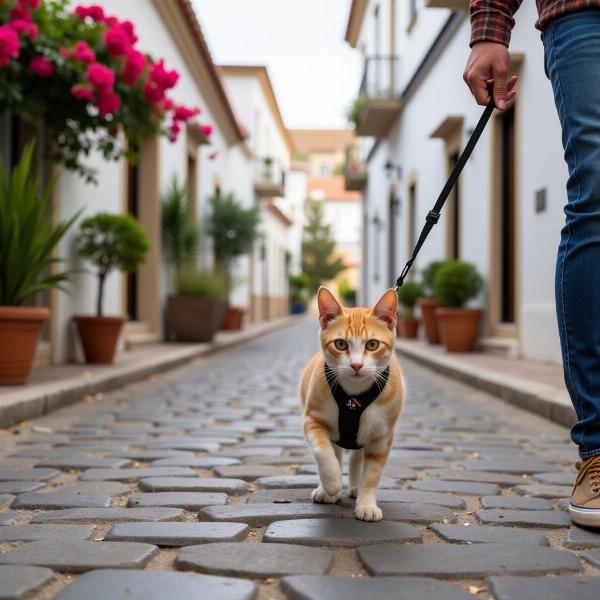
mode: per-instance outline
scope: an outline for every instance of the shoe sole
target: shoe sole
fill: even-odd
[[[569,506],[569,513],[573,522],[579,525],[587,527],[600,528],[600,509],[594,509],[578,507],[570,503]]]

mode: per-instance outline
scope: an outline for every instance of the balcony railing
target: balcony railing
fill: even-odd
[[[355,143],[346,147],[344,170],[345,182],[345,189],[351,191],[362,191],[366,185],[367,179],[367,170],[366,163],[361,159],[358,144]]]
[[[359,91],[360,95],[370,99],[391,99],[399,96],[400,70],[400,57],[393,55],[375,55],[366,58],[363,75],[361,82]]]
[[[399,89],[400,81],[400,60],[398,56],[392,55],[376,55],[366,58],[364,71],[359,93],[363,103],[357,122],[356,133],[361,136],[368,136],[381,137],[385,136],[400,113],[402,106]]]
[[[255,191],[259,197],[276,197],[284,195],[285,185],[285,170],[281,162],[267,155],[266,157],[258,158],[254,160],[254,173]]]

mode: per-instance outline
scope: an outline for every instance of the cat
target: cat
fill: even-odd
[[[312,357],[302,373],[299,392],[303,406],[303,427],[305,436],[315,456],[320,484],[312,493],[312,501],[322,503],[336,503],[342,488],[341,463],[343,448],[350,449],[348,496],[356,498],[354,516],[363,521],[380,521],[383,514],[376,501],[376,491],[393,442],[394,427],[403,406],[404,384],[400,367],[394,351],[398,300],[394,289],[387,290],[372,308],[345,308],[326,287],[321,287],[318,292],[321,352]]]

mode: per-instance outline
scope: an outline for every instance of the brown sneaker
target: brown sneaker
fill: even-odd
[[[571,518],[576,524],[587,527],[596,527],[600,528],[600,456],[596,456],[581,462],[577,463],[578,474],[576,480],[571,496],[569,506],[569,511]]]

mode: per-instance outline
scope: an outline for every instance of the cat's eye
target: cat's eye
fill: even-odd
[[[335,348],[340,351],[344,351],[348,349],[348,345],[346,341],[342,339],[335,339],[334,344]]]
[[[379,341],[372,339],[367,341],[366,345],[366,349],[370,351],[376,351],[379,346]]]

